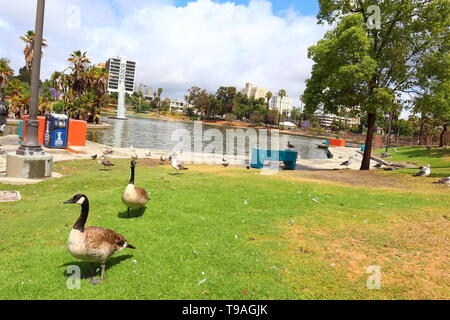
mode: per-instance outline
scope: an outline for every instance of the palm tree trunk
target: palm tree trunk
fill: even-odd
[[[372,150],[373,146],[373,141],[375,129],[376,119],[376,113],[369,113],[368,116],[368,130],[366,138],[365,149],[364,155],[361,167],[360,171],[361,170],[370,170],[370,166]]]

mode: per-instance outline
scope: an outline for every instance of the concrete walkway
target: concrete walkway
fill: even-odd
[[[350,148],[330,147],[329,150],[334,155],[334,159],[322,159],[314,160],[298,159],[297,165],[297,169],[302,170],[336,170],[347,169],[339,164],[348,160],[351,155],[354,159],[353,164],[348,168],[354,170],[359,170],[360,168],[363,156],[361,151],[356,148]],[[66,150],[43,148],[46,153],[53,155],[55,162],[83,159],[90,159],[96,153],[99,157],[106,146],[95,142],[88,141],[86,147],[72,147]],[[41,182],[43,180],[29,180],[8,178],[4,176],[6,170],[6,153],[17,151],[19,144],[18,136],[13,136],[0,137],[0,148],[7,152],[4,154],[0,155],[0,183],[14,184],[33,183]],[[178,160],[187,164],[195,163],[210,164],[222,164],[222,155],[206,154],[201,154],[188,152],[178,153]],[[108,158],[115,159],[130,159],[131,155],[129,148],[110,148],[115,152]],[[233,166],[244,166],[249,165],[249,161],[243,156],[238,156],[225,159]],[[162,150],[150,150],[152,154],[151,159],[159,159],[164,153],[167,157],[171,154]],[[148,159],[145,149],[135,149],[139,159]],[[371,168],[378,163],[377,161],[372,161]],[[53,178],[58,178],[59,176],[56,172]]]

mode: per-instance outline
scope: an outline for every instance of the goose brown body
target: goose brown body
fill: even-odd
[[[112,230],[95,227],[87,227],[83,232],[76,229],[72,229],[67,242],[68,250],[73,257],[83,261],[90,262],[106,263],[107,259],[114,255],[116,253],[128,248],[135,249],[135,247],[129,244],[125,237],[118,233]]]
[[[142,188],[135,186],[135,172],[136,162],[131,160],[131,176],[130,181],[122,195],[122,201],[124,205],[128,207],[128,215],[130,209],[139,209],[144,207],[148,203],[149,199],[147,192]]]
[[[93,285],[99,283],[104,279],[105,270],[107,259],[114,255],[114,254],[127,248],[134,249],[136,248],[128,243],[127,239],[120,234],[112,230],[96,227],[85,227],[89,212],[89,201],[86,195],[76,195],[70,200],[65,202],[65,204],[80,204],[82,208],[80,216],[74,225],[67,240],[67,246],[70,254],[77,259],[87,262],[94,263],[96,262],[101,263],[101,279],[92,281]]]

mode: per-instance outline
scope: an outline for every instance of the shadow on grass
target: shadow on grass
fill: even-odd
[[[441,158],[446,156],[450,156],[450,149],[442,149],[444,148],[434,149],[428,150],[424,148],[423,150],[419,149],[407,151],[402,151],[402,155],[406,156],[410,158],[428,158],[426,157],[435,158]]]
[[[72,266],[76,266],[80,268],[82,277],[85,278],[89,278],[92,276],[91,271],[91,263],[87,262],[78,261],[74,262],[70,262],[60,266],[62,268]],[[106,267],[105,272],[109,269],[133,257],[133,255],[123,255],[121,256],[113,257],[107,260]],[[68,271],[64,270],[63,273],[65,277],[67,277],[72,276],[66,272]],[[100,263],[93,263],[96,269],[100,267]]]
[[[130,214],[128,216],[128,210],[123,211],[125,212],[120,212],[117,216],[121,219],[128,219],[139,218],[143,216],[147,210],[147,207],[142,208],[144,209],[138,209],[130,210]]]

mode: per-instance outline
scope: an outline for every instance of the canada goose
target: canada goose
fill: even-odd
[[[353,163],[353,157],[350,157],[349,160],[340,164],[342,166],[346,166],[348,170],[349,166],[351,166]]]
[[[222,166],[227,167],[228,167],[230,163],[224,158],[222,160]]]
[[[147,148],[145,154],[148,158],[151,158],[152,156],[150,149]]]
[[[128,242],[125,237],[114,231],[96,227],[85,227],[89,212],[89,201],[86,195],[78,194],[63,204],[80,204],[82,208],[80,216],[73,227],[67,242],[68,249],[71,255],[77,259],[91,263],[101,263],[101,278],[98,280],[91,279],[91,284],[97,284],[103,281],[107,259],[116,253],[126,249],[124,248],[137,249]],[[95,275],[95,272],[92,276],[92,279]]]
[[[104,156],[103,155],[100,162],[99,160],[100,164],[101,164],[106,168],[114,167],[116,165],[114,164]]]
[[[167,155],[164,151],[163,155],[161,155],[160,159],[162,162],[166,162],[167,160]]]
[[[288,149],[293,149],[296,147],[294,146],[290,143],[290,142],[289,140],[287,145]]]
[[[140,188],[135,186],[135,173],[136,163],[133,159],[131,162],[131,176],[130,181],[124,192],[122,196],[122,200],[123,204],[127,206],[128,210],[128,218],[130,215],[130,209],[143,209],[149,200],[148,195],[144,188]]]
[[[188,170],[188,168],[184,167],[183,164],[178,164],[177,162],[177,158],[174,154],[171,158],[172,158],[172,168],[173,168],[178,171],[177,172],[172,174],[178,174],[180,170]]]
[[[92,161],[93,160],[97,160],[98,156],[96,153],[94,156],[91,156]]]
[[[415,177],[429,177],[431,173],[431,166],[429,163],[428,166],[422,167],[420,171],[413,176]]]

